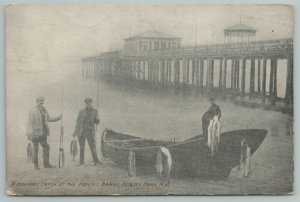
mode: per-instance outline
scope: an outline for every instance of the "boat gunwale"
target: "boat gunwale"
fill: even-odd
[[[118,143],[116,142],[106,142],[105,140],[105,143],[109,143],[105,145],[115,148],[127,150],[141,150],[152,149],[159,148],[163,146],[167,147],[168,148],[176,146],[181,145],[188,143],[195,142],[195,141],[199,141],[205,138],[201,138],[197,139],[188,141],[178,142],[174,142],[174,144],[166,145],[149,146],[145,147],[125,147],[112,145],[112,143]],[[159,142],[158,140],[157,142]]]
[[[201,136],[202,135],[197,135],[193,137],[183,141],[178,142],[174,142],[174,144],[165,145],[161,145],[144,147],[124,147],[120,146],[112,145],[112,143],[129,142],[146,141],[163,142],[163,141],[147,139],[141,138],[134,136],[126,134],[123,134],[133,137],[137,138],[135,139],[121,140],[109,141],[111,140],[105,140],[105,138],[107,134],[103,134],[103,135],[102,139],[103,143],[107,143],[106,145],[114,148],[126,150],[143,150],[160,148],[160,147],[164,146],[168,148],[190,143],[203,140],[206,138],[202,137]],[[253,130],[266,131],[267,133],[267,130],[263,129],[241,129],[243,130],[238,130],[239,131],[248,130]],[[235,131],[228,131],[224,133],[220,134],[223,135],[230,134],[233,132],[237,131],[237,130],[233,130]],[[104,132],[109,131],[107,132],[111,132],[118,133],[112,130],[105,130]],[[201,137],[194,139],[192,139],[198,136],[200,136]],[[117,134],[121,134],[123,133],[119,133]]]

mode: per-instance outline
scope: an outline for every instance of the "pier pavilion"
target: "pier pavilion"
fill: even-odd
[[[249,43],[250,42],[254,42],[255,40],[256,33],[256,29],[244,25],[240,23],[240,24],[235,25],[228,28],[224,29],[224,43],[240,42],[241,43],[245,42]]]

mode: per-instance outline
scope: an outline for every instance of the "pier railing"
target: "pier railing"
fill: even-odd
[[[275,40],[258,41],[249,43],[243,42],[245,43],[236,43],[203,45],[195,46],[187,46],[178,48],[155,50],[150,50],[142,52],[125,53],[124,56],[127,57],[140,57],[167,58],[171,58],[196,57],[194,56],[203,57],[220,57],[241,55],[254,56],[263,54],[268,55],[275,55],[278,57],[285,57],[287,52],[292,51],[293,47],[293,39],[279,39]]]

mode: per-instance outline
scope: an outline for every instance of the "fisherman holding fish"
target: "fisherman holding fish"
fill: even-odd
[[[50,134],[50,132],[47,121],[48,122],[55,122],[61,120],[62,116],[62,113],[60,116],[56,117],[51,117],[44,106],[43,107],[44,101],[44,97],[40,96],[36,98],[36,106],[35,106],[30,110],[28,122],[27,127],[27,133],[28,139],[32,142],[33,146],[33,157],[32,159],[34,164],[34,168],[39,171],[38,160],[38,147],[40,143],[43,149],[43,163],[45,168],[51,168],[55,167],[53,166],[49,163],[49,155],[50,147],[48,143],[47,142],[47,136],[51,135]]]
[[[203,135],[204,135],[206,139],[208,134],[208,129],[210,121],[216,116],[217,116],[218,120],[219,121],[221,117],[221,112],[220,107],[216,104],[215,103],[215,99],[214,97],[210,97],[210,103],[211,105],[208,111],[206,111],[202,117],[202,123],[203,131]]]
[[[204,137],[207,141],[207,145],[210,150],[211,156],[214,156],[218,150],[219,140],[220,142],[220,125],[221,111],[219,106],[215,104],[215,99],[214,97],[210,97],[210,101],[211,105],[208,111],[206,111],[202,117],[202,121],[203,133]]]
[[[84,159],[85,143],[86,139],[87,139],[95,165],[100,164],[101,164],[97,156],[97,154],[95,142],[94,138],[95,136],[95,123],[97,126],[100,122],[100,120],[98,114],[98,110],[93,108],[92,105],[93,101],[91,98],[87,98],[84,100],[85,104],[85,108],[81,110],[80,111],[77,118],[75,130],[73,134],[74,139],[77,136],[79,142],[80,150],[80,165],[84,164]]]

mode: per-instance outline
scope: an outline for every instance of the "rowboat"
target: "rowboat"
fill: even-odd
[[[157,155],[161,147],[164,147],[168,149],[171,155],[172,163],[171,177],[176,178],[201,178],[221,180],[227,178],[233,168],[239,165],[242,147],[241,142],[246,142],[251,150],[251,155],[253,155],[263,141],[268,131],[261,129],[247,129],[225,132],[221,134],[217,153],[213,157],[207,145],[207,139],[201,135],[196,136],[181,142],[153,140],[116,132],[110,129],[105,129],[103,132],[101,142],[101,150],[103,157],[110,158],[118,167],[129,170],[130,162],[128,159],[129,155],[133,153],[135,158],[135,166],[137,175],[152,175],[156,174]]]

